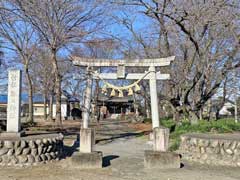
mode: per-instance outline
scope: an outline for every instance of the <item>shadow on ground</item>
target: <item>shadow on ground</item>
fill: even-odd
[[[109,155],[104,157],[103,158],[103,167],[107,167],[111,165],[111,161],[120,157],[116,155]]]
[[[80,145],[79,142],[80,142],[79,139],[79,133],[77,136],[77,139],[75,140],[73,145],[72,146],[68,146],[64,145],[63,148],[63,153],[62,158],[72,157],[70,156],[72,156],[74,152],[78,151],[79,145]]]
[[[110,142],[117,139],[124,138],[139,137],[150,133],[150,131],[143,131],[145,132],[133,133],[128,133],[114,134],[115,135],[106,133],[102,133],[99,135],[103,135],[107,136],[111,135],[113,137],[98,139],[100,140],[96,140],[96,143],[105,142],[103,141],[109,142],[110,140]]]

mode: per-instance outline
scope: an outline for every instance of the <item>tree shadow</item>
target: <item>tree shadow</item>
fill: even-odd
[[[180,163],[180,168],[184,168],[184,164],[182,163]]]
[[[102,162],[103,160],[103,165],[102,163],[103,167],[107,167],[111,165],[111,160],[113,160],[119,158],[119,156],[117,155],[110,155],[103,157]]]
[[[79,145],[80,145],[79,142],[80,142],[79,139],[80,138],[78,133],[77,138],[76,140],[75,140],[73,145],[72,146],[68,146],[64,145],[63,148],[63,153],[62,158],[71,157],[72,156],[74,152],[78,151]]]
[[[99,139],[100,140],[96,140],[96,144],[103,141],[112,141],[116,139],[124,138],[139,137],[144,135],[149,134],[150,131],[143,131],[145,132],[133,133],[125,133],[117,134],[112,137]],[[105,133],[101,133],[101,135],[110,135],[106,133]]]

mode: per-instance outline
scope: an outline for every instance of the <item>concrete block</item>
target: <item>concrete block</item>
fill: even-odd
[[[164,152],[156,151],[146,150],[144,154],[144,166],[147,168],[154,168],[165,169],[169,169],[180,168],[181,167],[180,156],[180,155],[173,152]]]
[[[162,127],[158,127],[153,129],[153,150],[155,151],[159,151],[166,152],[168,150],[169,140],[169,129],[167,128]]]
[[[94,150],[93,147],[94,149],[95,135],[94,130],[90,128],[85,128],[80,130],[80,152],[83,153],[90,153]]]
[[[25,136],[25,131],[21,131],[19,132],[4,132],[0,133],[0,137],[3,138],[9,139],[8,138],[10,139],[13,138],[17,138],[17,139],[21,137]]]
[[[82,169],[91,169],[102,168],[102,152],[98,152],[94,151],[95,152],[87,153],[75,152],[72,157],[71,160],[71,166],[75,168]]]

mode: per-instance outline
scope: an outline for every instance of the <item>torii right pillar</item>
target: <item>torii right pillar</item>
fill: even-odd
[[[151,107],[152,126],[153,130],[152,134],[153,136],[152,141],[153,139],[153,150],[149,150],[145,151],[144,156],[144,164],[146,168],[156,168],[165,169],[180,168],[181,164],[180,159],[180,155],[175,153],[171,152],[168,151],[169,138],[169,129],[164,127],[160,127],[159,112],[158,106],[157,85],[156,70],[154,66],[149,66],[150,76],[149,83],[150,87]]]
[[[152,125],[153,129],[159,127],[160,127],[159,116],[158,102],[157,89],[157,83],[156,74],[156,70],[154,66],[150,66],[149,68],[150,74],[150,78],[149,82],[150,88],[151,106]]]

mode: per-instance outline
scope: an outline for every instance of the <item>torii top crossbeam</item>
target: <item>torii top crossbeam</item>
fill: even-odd
[[[166,66],[170,65],[171,61],[175,60],[175,56],[172,56],[164,58],[145,59],[136,59],[122,60],[104,59],[97,59],[85,58],[74,56],[72,56],[71,59],[73,60],[73,64],[79,66],[83,66],[88,67],[86,66],[95,67],[112,67],[122,65],[129,67],[148,67],[153,66],[155,67]]]

